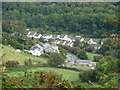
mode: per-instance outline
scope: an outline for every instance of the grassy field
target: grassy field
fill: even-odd
[[[2,45],[2,53],[1,56],[3,56],[2,61],[3,63],[7,61],[12,61],[13,59],[14,61],[18,61],[20,64],[24,64],[24,61],[28,60],[30,58],[34,63],[41,62],[41,63],[46,63],[46,60],[44,58],[37,57],[30,54],[28,53],[25,53],[25,52],[20,52],[19,54],[18,52],[14,52],[15,50],[15,49],[9,46]],[[4,56],[3,56],[4,55]]]
[[[94,60],[94,56],[98,54],[92,54],[94,53],[87,52],[88,58],[90,60]]]
[[[62,75],[63,79],[68,79],[68,81],[78,81],[79,79],[78,74],[79,76],[79,73],[81,72],[67,69],[54,68],[50,67],[30,67],[32,68],[25,66],[21,67],[19,66],[16,68],[12,68],[11,71],[7,71],[6,73],[10,74],[8,75],[20,76],[18,75],[23,75],[25,71],[43,71],[47,72],[51,71],[58,74],[59,75],[63,74]]]
[[[46,63],[46,60],[43,58],[33,56],[30,54],[22,52],[18,53],[19,52],[13,52],[16,50],[13,48],[8,46],[2,45],[2,52],[1,56],[3,56],[2,62],[3,60],[3,62],[10,61],[14,60],[19,62],[20,64],[19,66],[11,68],[10,70],[4,71],[10,75],[14,75],[16,76],[21,75],[26,71],[44,71],[48,72],[51,71],[55,72],[60,75],[62,74],[63,78],[63,79],[67,79],[67,77],[69,81],[76,81],[80,79],[78,77],[79,71],[77,71],[66,69],[55,68],[49,67],[41,67],[37,66],[39,67],[26,66],[24,65],[24,61],[29,59],[30,57],[32,61],[33,59],[34,65],[35,63],[37,64],[38,62],[42,63]]]

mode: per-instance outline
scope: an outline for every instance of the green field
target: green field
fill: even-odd
[[[69,81],[76,81],[80,79],[78,77],[79,71],[77,71],[66,69],[55,68],[49,67],[41,67],[37,66],[39,67],[26,66],[24,65],[24,61],[29,59],[30,57],[33,61],[35,66],[35,64],[38,64],[38,62],[45,63],[46,63],[46,60],[43,58],[37,57],[27,53],[21,52],[20,53],[16,52],[17,53],[13,52],[16,50],[13,48],[8,46],[2,45],[3,49],[2,47],[2,52],[1,56],[5,55],[4,56],[2,60],[4,61],[2,62],[10,61],[14,60],[19,62],[20,64],[19,66],[11,68],[12,69],[8,70],[4,71],[10,75],[14,75],[16,76],[21,75],[25,72],[23,71],[44,71],[48,72],[51,71],[55,72],[60,75],[62,74],[63,78],[63,79],[67,79],[67,77]]]
[[[88,56],[89,61],[90,60],[94,60],[94,56],[99,54],[95,54],[88,52],[86,52]]]
[[[81,72],[67,69],[56,68],[48,67],[26,67],[28,66],[20,67],[18,65],[18,68],[15,68],[11,69],[11,71],[8,70],[6,73],[10,74],[8,75],[20,76],[18,75],[23,75],[25,71],[43,71],[47,72],[51,71],[58,74],[59,75],[63,74],[62,75],[63,79],[68,79],[68,81],[78,81],[79,79],[78,74],[79,76],[79,73]]]
[[[29,53],[21,52],[19,54],[18,52],[14,52],[16,50],[13,48],[9,46],[2,45],[2,53],[1,56],[3,56],[2,61],[3,63],[7,61],[12,61],[13,59],[14,61],[18,61],[22,65],[24,64],[24,61],[28,60],[30,58],[34,63],[41,62],[41,63],[46,63],[46,60],[44,58],[37,57],[30,54]],[[3,55],[4,55],[4,56]]]

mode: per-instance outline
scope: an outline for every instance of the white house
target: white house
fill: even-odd
[[[16,49],[15,52],[19,52],[20,54],[21,50],[20,49]]]
[[[68,35],[61,34],[59,37],[59,39],[64,40],[68,39]]]
[[[90,39],[88,43],[91,44],[97,44],[97,42],[96,42],[92,39]]]
[[[44,53],[43,47],[38,44],[30,48],[30,50],[28,52],[32,54],[32,55],[39,56],[43,53]]]
[[[52,37],[52,35],[46,34],[45,33],[42,37],[42,38],[47,39],[51,39]]]
[[[31,32],[31,31],[26,35],[29,37],[35,37],[33,36],[37,33],[35,32]]]
[[[45,52],[55,52],[59,53],[59,51],[58,46],[51,44],[53,45],[51,45],[47,43],[46,42],[43,46]]]
[[[39,39],[42,35],[37,33],[34,35],[34,38],[38,39],[37,38]]]

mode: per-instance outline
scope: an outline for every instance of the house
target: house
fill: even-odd
[[[73,47],[73,43],[74,44],[72,41],[69,46],[72,47]]]
[[[20,53],[22,51],[19,49],[17,49],[14,51]]]
[[[79,64],[83,64],[88,65],[93,61],[91,60],[76,60],[75,62]]]
[[[62,40],[61,39],[59,44],[64,45],[65,45],[65,41]]]
[[[75,40],[75,38],[71,36],[68,36],[67,42],[68,41],[74,42]]]
[[[84,42],[89,44],[89,42],[90,38],[86,38],[85,40],[84,38]]]
[[[106,40],[106,39],[102,39],[101,42],[101,46]]]
[[[30,32],[32,31],[28,32],[27,36],[30,37],[35,37],[33,36],[37,33],[35,32]]]
[[[37,33],[34,35],[34,38],[39,39],[42,35]]]
[[[89,45],[91,46],[96,50],[101,48],[101,45],[99,44],[93,44]]]
[[[55,33],[52,37],[52,39],[56,39],[60,37],[60,35],[57,35]]]
[[[58,45],[57,47],[54,43],[54,46],[53,44],[51,45],[47,43],[46,42],[43,46],[45,52],[55,52],[59,53]]]
[[[18,35],[18,32],[14,32],[10,35],[13,36]]]
[[[68,35],[61,34],[59,37],[59,39],[64,40],[68,39]]]
[[[28,52],[32,54],[32,55],[39,56],[43,53],[44,53],[43,47],[40,45],[38,44],[30,48],[30,50]]]
[[[53,38],[52,37],[52,35],[47,34],[43,34],[42,38],[47,39]]]

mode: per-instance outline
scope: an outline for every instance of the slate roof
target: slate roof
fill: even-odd
[[[60,38],[63,38],[67,35],[62,34],[61,33]]]
[[[45,36],[49,36],[49,34],[43,34],[43,38]]]
[[[58,35],[54,34],[53,37],[53,38],[57,38]]]
[[[61,40],[59,44],[63,44],[65,42]]]
[[[100,40],[94,40],[93,38],[93,41],[97,43],[98,45]]]
[[[38,44],[30,48],[30,50],[41,49],[43,49],[43,47]]]
[[[93,61],[91,60],[76,60],[76,63],[84,63],[88,64]]]
[[[34,36],[38,37],[40,34],[36,33]]]
[[[89,38],[87,38],[83,41],[87,42],[91,39]]]
[[[34,35],[35,33],[36,32],[32,32],[28,35]]]

